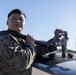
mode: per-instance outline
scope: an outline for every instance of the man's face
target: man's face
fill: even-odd
[[[21,33],[22,33],[22,32],[24,28],[26,23],[25,22],[26,19],[25,19],[24,15],[16,13],[15,13],[11,14],[11,15],[7,21],[8,29],[11,30]]]

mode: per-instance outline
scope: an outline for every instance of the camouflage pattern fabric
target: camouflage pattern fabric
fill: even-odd
[[[35,54],[36,54],[34,47],[30,44],[26,43],[26,45],[24,40],[22,41],[20,41],[15,37],[10,34],[5,34],[7,35],[0,35],[0,75],[31,75],[31,69],[32,71],[31,65],[33,62],[35,58]]]

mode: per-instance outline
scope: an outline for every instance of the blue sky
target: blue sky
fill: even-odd
[[[6,0],[0,0],[0,30],[6,30],[7,28],[6,22],[7,18],[7,14],[12,10],[16,8],[18,8],[25,12],[26,16],[27,16],[26,23],[26,27],[24,31],[23,30],[23,34],[28,34],[28,33],[34,36],[36,40],[43,40],[47,41],[48,40],[54,36],[54,30],[57,28],[59,28],[68,32],[68,34],[69,38],[67,47],[68,49],[72,49],[75,50],[76,32],[76,0],[10,0],[4,1]]]

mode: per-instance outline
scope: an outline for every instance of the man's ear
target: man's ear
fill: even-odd
[[[8,19],[6,22],[6,23],[8,27]]]

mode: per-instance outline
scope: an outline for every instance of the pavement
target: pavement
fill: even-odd
[[[49,74],[40,70],[33,67],[33,70],[32,75],[52,75],[50,74]]]

